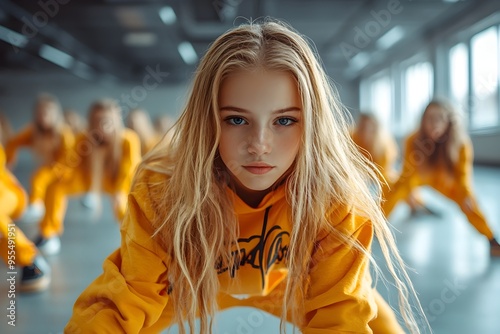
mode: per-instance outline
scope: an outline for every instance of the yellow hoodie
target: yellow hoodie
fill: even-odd
[[[8,140],[5,149],[8,164],[12,163],[16,157],[16,152],[19,147],[24,147],[29,146],[37,150],[39,145],[43,146],[47,143],[40,143],[36,141],[41,141],[36,136],[34,126],[30,125]],[[65,158],[68,151],[72,149],[75,142],[74,136],[71,130],[68,126],[64,125],[56,139],[54,139],[51,143],[57,147],[49,147],[51,154],[43,157],[46,164],[50,165],[56,162],[62,162]],[[34,152],[40,154],[43,152]],[[42,147],[46,149],[48,148]]]
[[[104,272],[81,295],[75,303],[73,314],[65,329],[65,333],[158,333],[170,324],[173,310],[169,301],[167,276],[170,259],[166,252],[152,237],[153,231],[152,223],[161,212],[161,205],[157,201],[167,182],[167,177],[147,170],[141,174],[129,197],[129,209],[121,227],[122,240],[121,247],[106,259],[103,266]],[[234,306],[254,306],[279,316],[281,309],[281,294],[288,269],[284,262],[290,241],[291,223],[288,217],[290,208],[285,196],[285,188],[282,186],[265,197],[257,208],[250,207],[228,189],[228,195],[234,199],[234,208],[239,220],[240,235],[239,240],[239,268],[229,268],[220,263],[214,267],[219,273],[220,286],[219,305],[221,309]],[[364,254],[340,242],[329,233],[324,232],[319,234],[311,257],[309,276],[309,287],[306,293],[304,323],[300,325],[302,333],[372,333],[368,324],[375,316],[376,308],[368,270],[368,259]],[[332,210],[329,221],[338,231],[353,236],[366,250],[370,248],[374,229],[370,222],[354,215],[346,208]],[[246,299],[240,300],[231,295],[249,295]],[[229,273],[236,272],[235,279]]]
[[[402,172],[398,180],[392,189],[384,194],[387,200],[383,203],[382,208],[386,216],[389,216],[396,205],[400,200],[407,198],[410,193],[416,188],[423,185],[430,186],[458,204],[471,224],[475,227],[478,232],[486,236],[488,240],[492,240],[494,236],[492,229],[488,224],[484,215],[480,209],[473,192],[472,176],[473,160],[473,148],[471,142],[466,140],[459,149],[458,159],[453,167],[453,172],[448,171],[445,166],[439,166],[422,170],[420,166],[429,153],[429,147],[425,145],[419,147],[415,147],[415,143],[418,134],[414,133],[407,138],[405,145],[405,149]]]
[[[472,196],[472,176],[473,150],[470,142],[465,142],[460,148],[457,162],[455,164],[453,172],[448,171],[445,166],[441,165],[434,168],[429,168],[423,171],[420,166],[424,160],[428,155],[429,148],[425,146],[415,148],[415,142],[419,133],[414,133],[406,139],[402,170],[399,179],[393,188],[385,197],[387,200],[383,205],[383,209],[386,215],[389,215],[396,204],[402,199],[406,198],[407,194],[416,188],[423,185],[427,185],[432,187],[453,200],[457,202],[468,196]]]

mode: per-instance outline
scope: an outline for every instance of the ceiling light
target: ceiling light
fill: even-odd
[[[405,33],[404,29],[399,26],[394,26],[393,28],[388,31],[383,35],[376,41],[376,46],[380,49],[388,49],[403,38],[405,34]]]
[[[153,33],[149,32],[130,32],[132,33],[127,33],[123,38],[123,43],[128,46],[135,47],[147,47],[151,46],[155,44],[157,40],[157,35]]]
[[[368,53],[364,52],[359,52],[357,55],[352,58],[350,62],[350,66],[353,70],[358,71],[365,67],[369,63],[370,59],[370,57]]]
[[[198,59],[198,57],[191,43],[184,41],[185,42],[181,42],[178,46],[178,51],[182,58],[185,63],[191,65],[196,63]]]
[[[114,12],[118,20],[122,26],[131,29],[142,29],[147,26],[146,21],[142,12],[138,11],[135,7],[118,7]]]
[[[39,51],[39,55],[43,58],[55,64],[67,69],[73,64],[74,58],[68,54],[60,50],[48,45],[43,44]]]
[[[172,7],[168,6],[164,6],[166,7],[162,7],[159,11],[159,15],[164,24],[169,25],[171,25],[175,23],[177,18],[176,19],[176,15]]]
[[[0,40],[2,40],[16,47],[21,48],[25,46],[28,42],[28,38],[25,36],[0,25]]]
[[[88,65],[80,61],[75,61],[73,68],[73,73],[78,76],[84,79],[91,80],[93,77],[93,69]]]

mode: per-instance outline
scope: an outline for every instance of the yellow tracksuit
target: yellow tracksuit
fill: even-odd
[[[75,143],[75,139],[72,130],[67,126],[63,126],[60,134],[59,147],[53,150],[52,156],[44,157],[46,162],[40,166],[34,173],[31,180],[31,191],[29,197],[29,202],[32,203],[44,200],[47,187],[53,182],[61,178],[63,174],[67,171],[67,167],[64,163],[67,154],[73,147]],[[7,163],[11,163],[15,158],[17,149],[21,147],[31,147],[35,146],[36,137],[32,126],[29,126],[9,140],[6,146]]]
[[[63,164],[72,167],[64,176],[62,179],[49,185],[45,199],[46,212],[40,224],[41,235],[45,238],[49,238],[53,236],[61,235],[63,231],[63,225],[67,204],[66,196],[81,194],[88,192],[91,184],[91,176],[87,167],[88,165],[87,160],[92,158],[92,153],[93,148],[91,142],[87,134],[78,137],[74,150],[68,154]],[[115,208],[115,214],[118,220],[122,220],[125,214],[126,208],[126,195],[130,189],[132,180],[136,167],[140,161],[140,142],[136,133],[128,129],[124,129],[122,133],[120,166],[116,175],[107,175],[111,173],[105,171],[103,179],[102,190],[106,193],[111,195],[118,194],[123,194],[123,200]]]
[[[65,329],[65,333],[158,333],[171,324],[173,308],[168,292],[168,264],[171,260],[166,252],[152,236],[154,230],[151,223],[159,215],[163,215],[164,205],[158,201],[167,181],[167,176],[145,170],[129,196],[128,211],[121,228],[122,240],[121,247],[111,254],[103,264],[104,272],[83,292],[74,305],[73,314]],[[371,286],[371,280],[368,270],[369,261],[365,255],[338,241],[330,234],[323,232],[318,237],[312,254],[308,280],[310,284],[306,294],[304,323],[299,325],[303,333],[372,333],[370,326],[378,329],[377,333],[404,333],[398,324],[392,311]],[[285,188],[283,186],[265,196],[257,208],[250,207],[228,188],[227,193],[234,201],[234,209],[239,221],[239,253],[233,254],[239,259],[238,268],[229,268],[224,264],[219,263],[214,266],[219,274],[220,290],[218,301],[220,310],[236,306],[256,307],[280,317],[284,284],[288,271],[284,262],[289,246],[291,227],[289,217],[290,207],[285,197]],[[346,208],[331,210],[330,223],[338,230],[351,236],[368,249],[372,246],[373,228],[370,222],[355,215]],[[232,296],[241,294],[250,296],[242,300]],[[377,303],[382,313],[374,320],[377,314]]]
[[[384,211],[387,217],[399,201],[406,198],[411,191],[417,187],[424,185],[430,186],[438,191],[458,204],[470,222],[476,229],[480,233],[486,236],[489,240],[493,239],[493,233],[488,225],[484,216],[479,208],[472,190],[472,173],[473,151],[472,144],[468,141],[460,148],[459,157],[454,169],[454,175],[446,170],[444,166],[423,172],[418,167],[426,156],[426,147],[415,149],[414,144],[417,137],[416,133],[406,139],[402,174],[393,188],[385,197],[387,199],[383,206]],[[466,204],[466,200],[470,200],[470,207]]]
[[[0,144],[0,237],[0,255],[7,265],[9,259],[13,260],[13,249],[9,247],[9,237],[15,240],[15,265],[22,266],[27,266],[32,264],[37,253],[36,248],[32,242],[13,224],[12,219],[20,216],[26,207],[26,194],[21,186],[15,178],[5,167],[5,154],[2,146]]]

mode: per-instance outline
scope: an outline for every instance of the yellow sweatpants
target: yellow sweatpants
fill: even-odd
[[[42,202],[45,197],[46,191],[49,185],[62,176],[56,172],[56,171],[53,167],[49,166],[43,166],[36,170],[31,179],[31,191],[29,197],[29,203]]]
[[[383,203],[382,208],[387,218],[389,216],[393,209],[400,200],[407,199],[413,188],[423,185],[429,185],[442,194],[458,204],[460,208],[466,216],[468,220],[474,227],[477,231],[485,236],[490,240],[492,240],[494,236],[493,232],[488,225],[484,216],[479,207],[475,198],[474,194],[465,187],[456,186],[451,188],[442,186],[426,184],[411,184],[408,182],[402,181],[398,181],[393,188],[385,197],[386,201]],[[470,208],[465,204],[468,198],[471,204]]]
[[[42,237],[47,238],[63,234],[63,224],[66,213],[67,205],[67,196],[83,194],[89,191],[91,183],[90,178],[82,169],[75,168],[73,171],[67,174],[62,178],[52,183],[48,186],[45,198],[45,214],[40,224],[40,232]],[[127,200],[127,196],[122,196],[119,204],[114,208],[116,217],[120,222],[125,215]],[[109,179],[105,178],[103,184],[102,190],[109,195],[113,195],[117,193],[116,188]]]
[[[15,244],[15,265],[22,266],[26,266],[32,264],[37,253],[36,247],[34,245],[13,222],[12,219],[18,217],[26,207],[26,196],[24,192],[19,186],[8,183],[4,183],[0,181],[0,255],[7,265],[9,257],[13,255],[12,249],[9,248],[9,238],[13,239]]]

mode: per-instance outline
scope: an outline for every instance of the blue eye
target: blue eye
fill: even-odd
[[[296,120],[288,117],[282,117],[284,118],[279,118],[277,121],[278,124],[282,126],[289,126],[297,122]]]
[[[232,117],[228,117],[225,121],[229,123],[231,125],[242,125],[246,123],[246,122],[243,118],[234,116]]]

